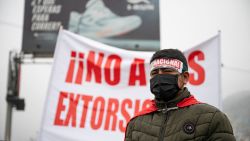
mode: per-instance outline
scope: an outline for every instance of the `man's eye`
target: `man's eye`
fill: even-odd
[[[170,72],[170,70],[166,68],[162,68],[161,71],[164,72]]]
[[[151,74],[152,75],[158,74],[157,73],[156,69],[155,71],[152,71]]]

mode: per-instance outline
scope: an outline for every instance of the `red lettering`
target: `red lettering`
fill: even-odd
[[[149,107],[152,101],[148,100],[142,101],[138,99],[134,101],[128,98],[121,101],[121,104],[118,99],[114,98],[109,98],[105,107],[106,102],[104,98],[100,96],[95,98],[92,96],[81,94],[77,94],[64,92],[60,92],[58,100],[58,103],[54,121],[54,125],[61,126],[67,126],[85,128],[90,128],[94,130],[98,130],[102,127],[105,131],[116,131],[118,127],[121,132],[125,132],[127,123],[128,123],[132,116],[130,112],[134,112],[136,115],[140,109],[140,108],[145,109]],[[61,117],[64,113],[62,112],[66,112],[65,118]],[[118,117],[118,114],[121,114],[122,117]],[[68,103],[64,105],[65,101]],[[89,108],[91,104],[91,110]],[[77,108],[83,108],[81,110]],[[89,123],[89,126],[85,125]],[[78,104],[82,104],[81,106]],[[67,106],[67,110],[65,110]],[[81,113],[78,112],[81,111]],[[105,118],[104,116],[105,113]]]
[[[125,132],[127,123],[128,123],[131,117],[130,116],[128,112],[126,107],[128,107],[130,110],[132,107],[132,101],[130,99],[127,99],[123,100],[123,101],[121,105],[121,113],[125,119],[125,122],[122,120],[119,121],[119,128],[121,132]]]
[[[65,81],[66,83],[70,83],[74,82],[76,84],[82,84],[84,71],[85,68],[84,63],[84,53],[72,51],[71,53],[71,57]],[[90,82],[92,78],[93,76],[94,78],[96,83],[101,83],[102,79],[102,71],[103,67],[102,66],[104,58],[104,53],[100,53],[96,56],[95,52],[91,50],[88,54],[86,65],[87,72],[86,73],[86,82]],[[104,75],[106,83],[110,85],[116,85],[120,82],[121,64],[122,58],[117,55],[112,55],[108,56],[106,62],[104,66]],[[135,73],[133,73],[131,84],[136,83],[134,82],[138,80],[140,81],[140,85],[144,85],[146,83],[144,79],[147,79],[142,77],[146,70],[140,69],[145,65],[140,63],[141,60],[135,60],[136,65],[131,68],[135,68],[135,72],[138,64],[140,73],[139,75]]]
[[[100,128],[103,120],[103,116],[104,112],[105,101],[103,97],[97,97],[95,101],[94,102],[92,112],[91,119],[91,123],[90,123],[92,128],[96,130],[96,129]],[[100,111],[98,118],[97,116],[97,111],[99,111]],[[99,106],[99,110],[98,109],[98,104]],[[96,122],[97,120],[97,124]]]
[[[101,83],[101,67],[103,60],[104,55],[103,53],[99,53],[99,57],[96,63],[95,58],[95,53],[94,51],[90,51],[88,56],[87,63],[87,72],[86,81],[91,81],[92,71],[94,74],[96,83]]]
[[[64,125],[63,123],[64,121],[59,117],[61,117],[61,113],[65,110],[65,105],[63,105],[63,103],[64,99],[68,97],[68,93],[64,92],[60,92],[59,97],[59,98],[57,106],[56,114],[54,122],[54,125],[58,125],[63,126]]]
[[[82,84],[83,70],[84,69],[83,66],[84,68],[83,63],[84,54],[83,53],[79,53],[79,62],[77,74],[75,83],[78,84]]]
[[[188,60],[190,68],[191,68],[195,71],[197,72],[197,79],[195,79],[195,77],[194,73],[190,73],[190,75],[189,80],[190,84],[195,85],[199,85],[203,83],[205,79],[205,72],[204,68],[195,62],[195,60],[196,56],[199,61],[206,59],[205,58],[205,56],[203,52],[201,51],[195,51],[193,52],[189,55]]]
[[[72,83],[74,71],[75,65],[76,52],[74,51],[72,51],[71,54],[71,58],[67,73],[66,80],[64,80],[68,83]]]
[[[105,78],[106,82],[110,85],[115,85],[119,83],[120,79],[120,67],[122,59],[118,56],[116,55],[110,55],[107,59],[107,61],[105,65]],[[111,74],[111,67],[112,63],[114,64],[113,70],[114,76],[113,74],[113,79],[112,81]]]
[[[84,128],[85,126],[86,119],[89,103],[91,100],[92,102],[93,96],[90,96],[82,95],[82,97],[81,97],[83,101],[83,106],[81,120],[80,127]]]
[[[143,59],[135,58],[133,63],[132,64],[130,68],[130,75],[129,82],[129,86],[134,86],[136,81],[139,81],[139,83],[142,87],[142,85],[146,85],[146,81],[145,68],[144,61]],[[139,69],[139,74],[135,73],[138,71],[135,70],[138,70]]]
[[[119,101],[116,99],[110,98],[108,102],[107,114],[105,124],[104,130],[109,130],[109,125],[112,117],[113,121],[112,124],[112,130],[115,131],[115,129],[117,121],[117,115],[116,115],[118,111],[119,105]]]
[[[72,127],[76,127],[76,116],[77,106],[79,101],[80,95],[76,95],[76,96],[72,93],[70,93],[69,109],[67,114],[66,119],[64,124],[67,126],[69,125],[69,122],[71,118],[71,123]]]

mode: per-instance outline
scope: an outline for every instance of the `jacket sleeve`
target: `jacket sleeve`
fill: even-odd
[[[233,130],[228,118],[227,117],[225,114],[219,111],[217,111],[215,112],[209,127],[208,135],[208,141],[236,141],[236,140],[233,134]]]
[[[133,119],[129,121],[126,128],[125,135],[125,140],[123,141],[132,141],[132,133],[134,125],[134,121],[135,122]]]

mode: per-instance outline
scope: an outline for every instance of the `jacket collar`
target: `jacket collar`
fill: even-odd
[[[167,111],[185,107],[197,104],[201,104],[203,102],[198,102],[200,101],[196,100],[194,96],[190,94],[190,92],[186,89],[188,88],[184,88],[183,91],[180,91],[179,95],[173,99],[165,103],[165,106],[165,107],[160,107],[156,106],[156,103],[158,103],[154,100],[152,100],[149,107],[144,109],[135,115],[132,119],[140,115],[143,115],[156,111],[168,112]],[[164,106],[164,105],[160,105],[163,106]],[[162,102],[161,104],[163,104]]]

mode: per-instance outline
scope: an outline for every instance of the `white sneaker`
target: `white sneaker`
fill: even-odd
[[[86,9],[84,13],[80,14],[74,11],[70,13],[69,27],[67,28],[71,31],[87,37],[97,38],[110,37],[124,34],[133,30],[137,28],[141,25],[142,21],[140,17],[136,15],[126,16],[122,17],[118,16],[105,6],[102,0],[90,0],[86,5]]]

